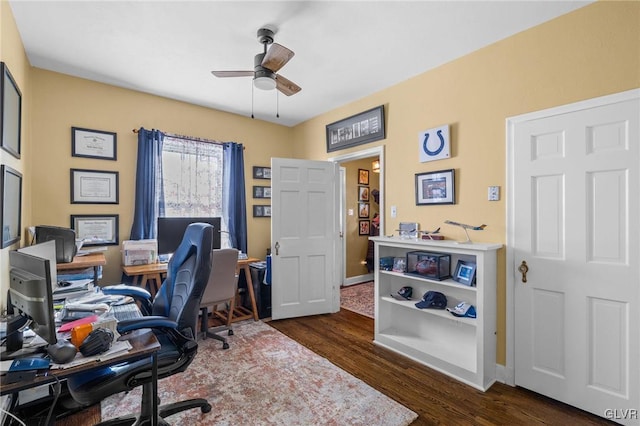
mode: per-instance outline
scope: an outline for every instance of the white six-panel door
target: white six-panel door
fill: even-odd
[[[576,110],[563,108],[560,113],[537,114],[537,118],[515,120],[512,126],[513,174],[513,258],[515,305],[515,384],[624,424],[639,424],[640,387],[640,102],[636,92],[635,98],[619,101],[614,97],[590,107],[580,104]],[[526,283],[518,270],[523,261],[527,265]]]
[[[339,179],[338,164],[331,162],[273,158],[271,163],[272,169],[272,242],[271,246],[272,262],[272,319],[278,319],[335,312],[339,310],[340,267],[339,250]]]

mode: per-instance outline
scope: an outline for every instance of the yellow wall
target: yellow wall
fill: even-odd
[[[119,213],[121,218],[120,238],[125,239],[131,224],[135,161],[135,137],[130,130],[141,126],[196,136],[241,142],[247,146],[245,157],[248,195],[254,183],[250,177],[251,165],[265,165],[265,159],[273,156],[326,160],[325,125],[378,105],[385,105],[387,133],[386,140],[341,151],[340,155],[385,144],[385,233],[391,233],[401,221],[419,221],[423,230],[442,226],[442,231],[448,238],[461,239],[461,230],[442,224],[445,219],[477,224],[488,223],[486,231],[472,233],[473,240],[506,243],[505,119],[511,116],[640,87],[640,2],[598,2],[497,43],[348,105],[336,109],[290,129],[250,119],[36,69],[30,71],[7,3],[0,1],[2,16],[2,60],[8,62],[26,97],[23,132],[23,159],[16,167],[27,174],[23,224],[47,223],[68,226],[70,214]],[[116,206],[69,205],[69,171],[72,167],[121,171],[120,204]],[[77,126],[118,132],[118,161],[84,160],[70,156],[70,126]],[[414,206],[414,173],[450,168],[456,169],[456,205]],[[452,159],[419,164],[417,132],[443,124],[451,125]],[[498,302],[498,363],[505,363],[505,249],[499,253]],[[249,254],[262,257],[269,244],[269,226],[267,220],[249,218]],[[117,282],[119,263],[117,248],[110,248],[106,282]],[[486,201],[487,189],[491,184],[502,187],[502,199],[498,202]],[[388,208],[397,205],[398,217],[391,218]],[[7,251],[0,251],[5,272]],[[0,152],[3,163],[7,156]]]
[[[474,241],[505,243],[506,239],[506,151],[505,119],[512,116],[640,87],[640,2],[598,2],[516,35],[353,103],[326,113],[294,128],[295,139],[306,143],[294,145],[295,156],[314,159],[328,158],[324,143],[325,125],[381,104],[385,106],[387,139],[365,147],[385,145],[385,234],[392,233],[400,221],[419,221],[421,229],[432,229],[442,225],[442,232],[447,238],[462,239],[464,235],[460,229],[442,223],[448,219],[474,224],[486,223],[488,227],[482,232],[471,232]],[[414,177],[417,173],[452,168],[456,171],[456,205],[428,206],[415,206]],[[419,163],[417,135],[420,131],[443,125],[450,124],[453,158],[426,163]],[[505,364],[505,285],[505,249],[499,251],[498,278],[498,363]],[[499,202],[487,202],[487,186],[496,185],[501,187],[502,196]],[[389,210],[392,205],[397,205],[397,218],[391,218]],[[360,146],[339,152],[343,154],[364,149]]]
[[[0,148],[0,163],[8,166],[22,174],[22,185],[23,196],[21,221],[22,227],[22,242],[26,241],[25,230],[25,224],[30,223],[32,207],[30,198],[25,195],[30,193],[33,180],[30,174],[30,160],[33,155],[33,150],[27,141],[31,138],[31,102],[32,94],[30,74],[30,66],[9,5],[7,1],[0,1],[0,60],[6,64],[22,94],[21,159],[16,158]],[[8,269],[8,254],[10,250],[17,248],[19,244],[15,244],[0,251],[0,270],[4,272],[0,274],[0,305],[2,310],[5,306],[6,291],[8,284]]]
[[[268,220],[253,219],[251,213],[252,165],[269,165],[269,157],[291,157],[290,128],[240,116],[107,85],[39,69],[33,69],[33,132],[31,145],[37,153],[33,159],[33,190],[31,194],[33,205],[32,224],[70,226],[70,215],[87,214],[119,214],[120,224],[119,235],[120,241],[128,239],[133,218],[137,145],[137,136],[131,129],[142,127],[159,129],[168,132],[218,140],[239,142],[245,146],[245,187],[249,212],[248,219],[248,255],[264,258],[266,249],[270,244],[270,225]],[[118,171],[120,180],[119,205],[98,205],[70,204],[70,168]],[[71,126],[108,131],[117,133],[117,161],[71,157]],[[121,259],[118,246],[109,246],[102,284],[119,283]]]

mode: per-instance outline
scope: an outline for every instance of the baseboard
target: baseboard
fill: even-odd
[[[343,283],[343,287],[345,287],[370,281],[373,281],[374,277],[372,272],[371,274],[368,274],[357,276],[346,278],[345,279]]]
[[[513,368],[509,368],[505,366],[500,364],[496,364],[496,379],[497,381],[511,386],[515,386],[515,377]]]

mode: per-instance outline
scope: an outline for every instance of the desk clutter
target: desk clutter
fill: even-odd
[[[46,369],[65,369],[92,362],[108,359],[132,348],[127,341],[121,342],[117,341],[120,335],[117,331],[117,322],[123,318],[129,318],[141,315],[132,298],[125,296],[105,295],[90,283],[76,284],[76,288],[81,288],[80,297],[64,297],[54,301],[57,344],[49,344],[28,328],[29,322],[19,331],[23,335],[22,348],[17,350],[5,345],[2,349],[2,360],[0,366],[0,374],[7,374],[2,383],[12,383],[16,380],[22,380],[24,373],[10,374],[16,369],[16,365],[24,366],[28,361],[36,365],[35,360],[44,358],[47,362]],[[6,329],[0,329],[0,335],[6,334]],[[44,368],[40,364],[36,370]],[[42,373],[35,370],[34,374]],[[23,367],[18,371],[24,371]]]

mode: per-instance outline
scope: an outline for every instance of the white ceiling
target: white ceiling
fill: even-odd
[[[291,126],[376,92],[504,38],[586,5],[591,1],[357,1],[121,1],[55,1],[9,0],[30,63],[36,67],[247,116],[251,115],[252,100],[251,77],[218,79],[212,76],[210,70],[253,70],[253,57],[263,49],[256,39],[256,31],[267,24],[278,29],[274,41],[294,51],[296,56],[280,70],[280,74],[302,87],[302,91],[290,97],[279,95],[280,118],[276,118],[276,91],[254,90],[254,118]]]

